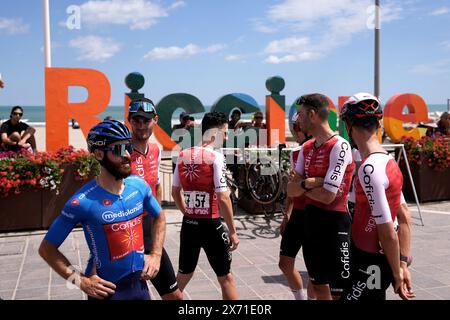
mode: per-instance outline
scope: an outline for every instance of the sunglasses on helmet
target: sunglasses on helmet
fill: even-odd
[[[147,113],[152,113],[156,114],[156,110],[153,104],[153,103],[145,101],[134,101],[136,102],[132,102],[129,106],[129,113],[137,112],[140,110]]]
[[[118,156],[122,157],[125,156],[125,152],[127,151],[130,155],[132,153],[133,149],[133,147],[131,143],[126,143],[122,144],[118,144],[111,147],[104,148],[103,150],[106,151],[111,151],[114,156]]]

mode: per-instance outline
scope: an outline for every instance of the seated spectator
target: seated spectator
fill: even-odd
[[[110,116],[106,116],[104,119],[104,121],[109,120],[114,120],[114,118],[113,117],[109,115]]]
[[[11,109],[10,119],[2,124],[0,129],[1,137],[1,141],[4,149],[8,151],[18,151],[22,149],[30,149],[34,152],[36,152],[36,142],[34,137],[35,129],[31,127],[27,124],[21,121],[23,114],[23,110],[20,106],[16,106]]]
[[[229,130],[234,130],[236,129],[241,117],[241,111],[237,109],[236,109],[232,111],[231,117],[228,123]]]
[[[441,134],[441,135],[445,136],[450,135],[450,116],[448,112],[444,112],[441,116],[440,119],[437,124],[437,129],[435,130]]]

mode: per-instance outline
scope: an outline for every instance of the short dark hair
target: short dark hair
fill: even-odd
[[[204,135],[204,133],[210,129],[217,128],[219,128],[228,123],[226,116],[223,112],[210,112],[205,114],[202,120],[201,126],[202,130],[202,135]]]
[[[23,108],[22,107],[17,105],[17,106],[12,107],[10,115],[11,114],[12,115],[15,110],[20,109],[20,110],[23,114]]]
[[[367,117],[363,118],[356,118],[351,122],[351,126],[363,129],[369,132],[373,132],[377,130],[380,126],[379,118],[375,117]]]
[[[241,115],[242,113],[239,109],[235,109],[233,110],[231,115],[237,114]]]
[[[328,100],[326,96],[318,93],[312,93],[314,94],[309,94],[301,96],[296,102],[299,107],[301,106],[309,110],[315,110],[321,119],[326,120],[328,119],[330,112],[330,106]]]

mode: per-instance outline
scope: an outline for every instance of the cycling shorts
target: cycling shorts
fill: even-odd
[[[352,264],[351,268],[352,278],[350,283],[341,298],[341,300],[347,301],[358,300],[386,300],[386,292],[393,280],[392,272],[386,256],[384,254],[376,253],[369,253],[358,248],[352,243],[351,247],[352,259]]]
[[[280,256],[285,256],[295,258],[303,244],[305,235],[305,210],[299,210],[294,208],[291,215],[289,220],[285,227],[280,246]]]
[[[115,284],[116,286],[115,293],[104,300],[151,300],[149,290],[147,284],[145,280],[141,280],[142,271],[137,271],[126,276],[122,278]],[[98,300],[90,296],[89,295],[88,300]]]
[[[210,264],[217,277],[226,276],[230,271],[232,258],[232,254],[229,250],[230,246],[230,241],[228,233],[221,222],[220,218],[212,219],[197,219],[184,217],[181,230],[180,237],[179,266],[179,272],[183,274],[189,274],[194,272],[197,265],[201,248],[203,248]]]
[[[324,210],[311,205],[306,205],[306,217],[305,240],[303,246],[303,250],[305,262],[310,278],[313,284],[320,285],[329,284],[332,295],[341,295],[348,284],[350,277],[350,241],[351,219],[348,213]]]

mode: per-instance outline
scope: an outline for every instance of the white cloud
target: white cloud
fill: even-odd
[[[450,10],[448,7],[442,7],[437,9],[436,9],[430,13],[430,15],[434,15],[434,16],[447,14],[448,12],[449,14]]]
[[[266,48],[265,53],[271,55],[264,62],[271,63],[293,62],[316,59],[324,56],[335,48],[348,44],[355,34],[373,29],[374,13],[373,1],[369,0],[286,0],[281,3],[270,7],[267,12],[266,20],[275,25],[283,25],[283,29],[289,30],[303,35],[308,34],[308,36],[294,37],[272,41]],[[392,2],[386,2],[381,8],[382,22],[389,22],[400,18],[402,8]],[[282,52],[286,54],[282,56],[275,55]]]
[[[184,1],[177,1],[167,8],[163,7],[155,1],[141,0],[91,0],[81,5],[81,18],[83,23],[92,24],[106,24],[129,25],[130,29],[134,30],[137,29],[144,30],[149,28],[153,25],[157,23],[158,19],[163,18],[168,16],[168,11],[185,6]]]
[[[278,30],[278,28],[274,26],[269,23],[263,21],[259,19],[253,19],[252,22],[254,30],[255,30],[262,33],[268,33],[268,34],[272,33],[276,33]]]
[[[185,5],[187,4],[183,1],[177,1],[175,2],[169,6],[168,10],[173,10],[179,8],[187,6]]]
[[[120,51],[121,45],[112,38],[103,38],[95,36],[87,36],[83,37],[79,37],[70,41],[69,45],[79,51],[79,55],[78,60],[82,60],[99,62],[103,62],[111,58]]]
[[[225,58],[225,60],[230,62],[237,61],[242,61],[244,60],[244,56],[242,55],[227,55]]]
[[[450,73],[450,59],[446,59],[444,60],[438,61],[434,63],[426,64],[420,64],[413,67],[410,71],[411,73],[421,75],[435,75],[446,74]]]
[[[169,60],[173,59],[184,58],[203,53],[214,53],[223,50],[226,46],[222,44],[217,44],[211,45],[205,48],[201,48],[200,46],[190,43],[184,47],[170,46],[172,47],[158,47],[154,48],[146,54],[143,58],[153,60]]]
[[[25,24],[22,19],[23,18],[8,18],[0,17],[0,31],[4,30],[9,34],[20,34],[27,33],[29,29],[29,25]]]

